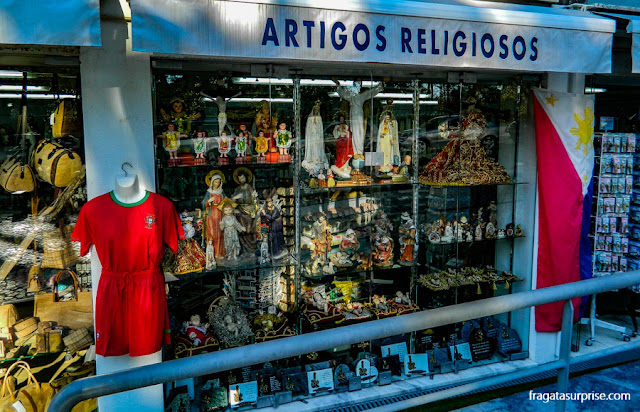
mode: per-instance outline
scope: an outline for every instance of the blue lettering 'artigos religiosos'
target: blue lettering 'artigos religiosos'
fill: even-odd
[[[512,37],[505,34],[495,36],[489,33],[479,33],[475,32],[419,29],[415,30],[401,26],[398,38],[394,40],[402,53],[413,54],[424,54],[461,57],[465,56],[491,58],[497,56],[501,59],[512,58],[519,61],[527,59],[533,62],[538,59],[538,38],[534,36],[529,39],[519,35]],[[381,24],[372,29],[362,22],[349,29],[344,23],[337,21],[331,24],[321,21],[302,20],[300,25],[295,19],[285,19],[282,27],[277,27],[273,18],[268,18],[263,32],[262,46],[271,45],[278,47],[309,48],[319,47],[320,49],[331,48],[339,52],[350,46],[361,53],[373,47],[379,52],[384,52],[389,44],[387,38],[387,28]]]

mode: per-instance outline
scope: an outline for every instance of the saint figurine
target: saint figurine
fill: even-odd
[[[173,98],[170,103],[171,110],[167,113],[164,109],[160,109],[161,116],[165,122],[169,122],[174,123],[176,131],[182,134],[188,134],[191,130],[191,124],[192,120],[201,118],[201,114],[197,113],[190,115],[186,113],[186,106],[184,100],[180,98]]]
[[[247,144],[247,138],[242,131],[236,136],[235,141],[235,147],[236,153],[238,157],[244,157],[246,156]]]
[[[222,218],[222,212],[218,207],[226,196],[223,191],[224,175],[218,169],[208,173],[206,180],[209,187],[203,199],[203,209],[206,213],[205,224],[205,236],[207,256],[210,252],[210,248],[214,250],[213,255],[216,258],[221,258],[225,256],[225,253],[222,230],[220,228],[220,221]],[[212,265],[208,258],[207,265],[209,269]]]
[[[320,169],[325,169],[329,167],[326,156],[324,147],[324,135],[323,122],[320,113],[320,102],[318,99],[312,109],[312,110],[307,119],[305,131],[305,155],[301,165],[309,172],[316,172]]]
[[[351,128],[353,135],[353,146],[354,158],[364,160],[364,148],[365,130],[363,106],[364,102],[372,98],[383,90],[384,86],[380,83],[361,93],[362,82],[360,80],[356,81],[352,87],[348,87],[340,86],[339,80],[334,80],[337,86],[337,92],[343,100],[347,100],[350,104],[350,116]]]
[[[391,112],[387,111],[382,115],[377,138],[377,152],[384,152],[384,162],[380,169],[381,172],[386,173],[390,172],[394,165],[398,165],[400,157],[398,138],[398,125]]]
[[[264,131],[260,130],[255,140],[255,149],[257,153],[259,158],[264,158],[266,153],[267,152],[269,147],[268,147],[270,138],[267,138]]]
[[[287,255],[288,251],[285,242],[283,234],[283,223],[279,205],[277,205],[273,198],[268,196],[264,206],[260,212],[261,223],[266,224],[268,233],[267,237],[269,253],[272,259],[277,260],[282,258]]]
[[[268,139],[269,151],[272,152],[277,152],[273,139],[269,139],[273,137],[277,123],[277,116],[272,116],[270,112],[270,106],[268,101],[264,100],[259,103],[259,104],[255,119],[256,132],[257,134],[261,131],[264,132],[264,136]]]
[[[175,123],[171,122],[167,124],[167,130],[157,137],[163,140],[163,146],[166,152],[169,153],[171,163],[172,162],[178,161],[177,152],[180,146],[180,138],[188,137],[178,131],[177,132]]]
[[[402,264],[410,264],[414,262],[414,254],[416,234],[416,227],[412,219],[406,211],[401,216],[401,223],[399,228],[400,262]]]
[[[240,242],[244,251],[252,255],[257,249],[256,243],[257,239],[256,230],[256,219],[258,211],[257,200],[258,194],[250,184],[252,180],[253,176],[251,171],[245,167],[240,167],[235,170],[233,174],[234,181],[239,185],[235,190],[232,200],[237,203],[236,215],[238,220],[244,229],[242,235],[240,235]]]
[[[278,127],[276,135],[276,144],[278,148],[280,156],[288,156],[288,150],[291,145],[293,140],[293,136],[291,132],[286,129],[286,122],[281,122]]]
[[[375,249],[372,253],[372,257],[374,262],[377,266],[388,266],[392,264],[393,256],[393,245],[390,239],[385,236],[375,245]]]
[[[233,138],[227,135],[226,131],[222,131],[222,132],[218,138],[217,138],[219,146],[218,148],[220,155],[220,157],[226,158],[231,148],[231,145]]]
[[[194,147],[194,151],[196,155],[195,157],[196,163],[205,163],[205,157],[204,157],[206,150],[206,140],[208,133],[204,130],[198,130],[196,133],[196,137],[192,139],[192,142]]]
[[[226,252],[225,258],[230,261],[237,260],[241,252],[240,243],[238,235],[238,232],[245,232],[245,228],[238,221],[234,215],[234,209],[237,205],[228,198],[225,198],[219,206],[218,204],[218,209],[222,211],[223,216],[220,222],[220,229],[224,234],[224,245]]]
[[[349,179],[351,172],[351,168],[348,162],[353,156],[352,134],[347,124],[342,122],[339,126],[339,135],[336,141],[336,157],[335,164],[330,168],[337,176]]]

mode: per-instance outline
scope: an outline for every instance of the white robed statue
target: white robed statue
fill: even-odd
[[[313,107],[307,119],[305,131],[305,154],[304,159],[301,164],[309,173],[316,175],[318,171],[329,168],[329,166],[325,152],[324,139],[324,133],[323,122],[320,113],[320,102],[318,99]]]
[[[380,171],[385,173],[391,171],[392,167],[399,164],[400,160],[400,155],[398,137],[398,122],[393,118],[393,114],[389,111],[386,111],[382,114],[377,136],[377,152],[384,152],[384,162],[380,169]]]

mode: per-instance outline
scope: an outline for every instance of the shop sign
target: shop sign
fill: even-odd
[[[133,50],[162,53],[269,59],[313,60],[317,61],[382,63],[459,68],[478,68],[509,69],[523,71],[551,71],[597,73],[611,71],[612,32],[543,27],[545,15],[532,13],[531,21],[538,21],[539,26],[457,20],[455,14],[446,19],[408,16],[229,1],[200,1],[180,2],[173,0],[140,0],[132,2]]]

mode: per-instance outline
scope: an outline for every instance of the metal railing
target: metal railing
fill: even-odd
[[[558,370],[558,392],[566,392],[569,378],[569,364],[573,311],[570,299],[640,284],[640,270],[626,273],[592,279],[530,291],[469,302],[350,326],[327,330],[190,357],[130,369],[91,377],[72,382],[61,390],[52,400],[48,411],[66,412],[83,400],[198,376],[220,372],[337,347],[436,327],[469,320],[518,310],[553,302],[564,301],[560,355],[559,360],[554,362],[554,369]],[[564,402],[557,402],[556,408],[564,411]]]

